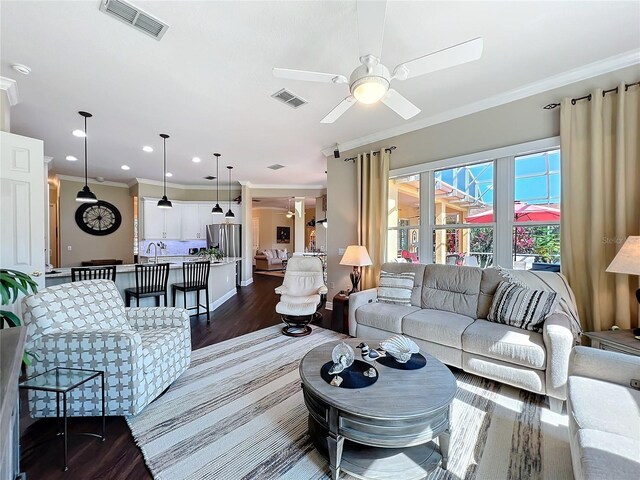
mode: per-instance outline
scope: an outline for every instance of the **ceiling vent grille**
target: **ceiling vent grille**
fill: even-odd
[[[274,164],[267,167],[268,168],[274,170],[278,170],[285,167],[284,165],[278,164]]]
[[[169,27],[167,24],[152,16],[144,12],[130,3],[123,0],[103,0],[100,4],[100,10],[109,15],[158,40],[160,40]]]
[[[309,102],[296,95],[290,92],[285,89],[281,89],[281,90],[273,94],[271,97],[282,102],[292,107],[293,108],[297,108]]]

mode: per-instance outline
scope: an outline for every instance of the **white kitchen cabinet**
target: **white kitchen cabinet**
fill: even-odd
[[[215,204],[213,203],[202,203],[198,205],[199,236],[198,238],[206,240],[206,226],[216,223],[220,223],[218,219],[222,217],[222,215],[213,215],[211,212]]]
[[[182,205],[173,201],[173,208],[169,209],[162,209],[157,207],[157,200],[153,199],[145,199],[143,203],[142,228],[143,239],[148,240],[181,240],[181,229]]]
[[[200,225],[198,213],[200,205],[188,203],[181,206],[181,211],[182,215],[181,222],[181,240],[194,240],[200,238]]]

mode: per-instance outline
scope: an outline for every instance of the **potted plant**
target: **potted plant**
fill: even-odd
[[[221,261],[224,256],[223,252],[220,249],[216,248],[206,248],[208,249],[201,250],[198,254],[199,256],[203,256],[207,257],[210,261],[219,262]]]
[[[16,302],[20,293],[27,295],[37,292],[37,283],[27,274],[16,270],[4,269],[0,269],[0,295],[2,305],[10,305]],[[5,323],[10,327],[20,326],[21,322],[20,318],[13,312],[5,310],[0,310],[0,328],[4,328]]]
[[[28,295],[37,291],[37,283],[27,274],[16,270],[6,269],[0,269],[0,297],[2,305],[12,305],[17,301],[20,293]],[[2,309],[0,312],[0,329],[4,328],[5,324],[12,328],[21,325],[21,320],[16,314],[10,311]],[[28,365],[31,363],[31,357],[37,358],[36,354],[26,351],[23,354],[23,362]]]

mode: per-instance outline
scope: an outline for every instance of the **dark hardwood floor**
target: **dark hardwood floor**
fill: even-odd
[[[27,473],[27,480],[73,479],[84,480],[94,479],[107,480],[148,480],[152,477],[123,417],[108,417],[106,423],[106,441],[84,436],[69,435],[69,471],[62,472],[62,439],[56,439],[38,447],[28,450],[35,443],[54,436],[56,431],[56,419],[42,419],[34,421],[27,415],[26,392],[22,392],[21,399],[21,443],[24,451],[21,462],[21,469]],[[192,335],[192,349],[197,349],[280,323],[279,317],[274,310],[279,297],[274,292],[274,288],[282,284],[282,278],[255,274],[253,284],[238,289],[238,293],[213,313],[211,324],[207,325],[205,315],[191,317]],[[99,418],[71,418],[69,422],[69,432],[99,432]],[[325,310],[322,325],[329,325],[331,312]]]

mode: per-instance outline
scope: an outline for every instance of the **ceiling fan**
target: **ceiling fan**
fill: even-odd
[[[418,114],[421,110],[390,86],[392,80],[405,80],[479,59],[483,48],[482,38],[476,38],[417,58],[397,65],[392,72],[379,61],[382,48],[386,7],[387,1],[357,1],[357,12],[360,60],[361,64],[351,74],[349,78],[340,74],[326,73],[280,68],[274,68],[273,73],[275,77],[296,80],[340,84],[348,84],[350,94],[345,98],[322,119],[320,123],[333,123],[357,102],[370,104],[381,101],[406,120]]]

